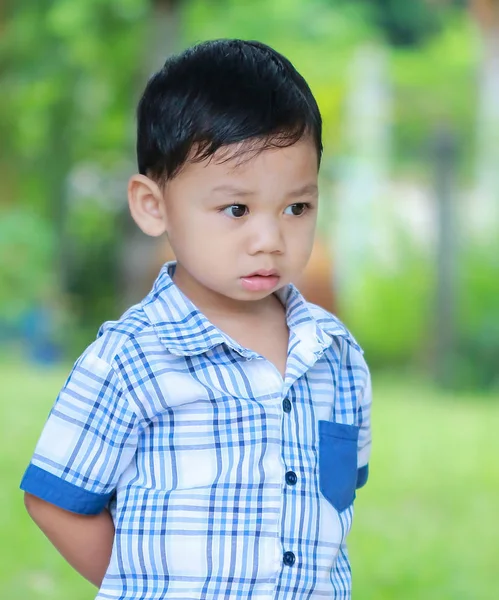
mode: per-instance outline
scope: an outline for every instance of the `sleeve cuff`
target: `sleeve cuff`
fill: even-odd
[[[101,494],[93,493],[67,482],[56,476],[30,463],[21,481],[20,488],[26,492],[43,500],[68,511],[80,514],[91,515],[99,514],[107,505],[113,493],[105,494]]]
[[[364,486],[366,483],[368,479],[369,469],[369,467],[370,466],[366,465],[358,469],[357,474],[357,479],[356,488],[358,489]]]

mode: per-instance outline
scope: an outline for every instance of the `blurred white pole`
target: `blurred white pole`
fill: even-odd
[[[476,175],[476,189],[473,201],[473,222],[475,226],[477,237],[483,241],[489,241],[492,236],[497,236],[499,229],[499,4],[498,0],[475,0],[473,9],[481,32],[482,58],[479,83],[478,98],[477,128]]]
[[[366,260],[372,255],[376,245],[376,216],[379,209],[378,203],[385,191],[388,175],[390,147],[391,95],[388,68],[388,55],[385,48],[369,44],[359,48],[352,61],[342,136],[346,143],[346,155],[340,172],[337,199],[337,217],[333,225],[332,241],[335,260],[335,277],[337,285],[344,299],[357,288],[364,272]]]

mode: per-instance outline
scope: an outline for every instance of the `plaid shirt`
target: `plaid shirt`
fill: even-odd
[[[351,526],[355,490],[366,482],[370,443],[370,378],[359,347],[341,323],[325,311],[306,302],[293,285],[280,291],[290,332],[287,369],[284,381],[274,366],[254,352],[242,347],[210,323],[172,282],[174,262],[164,266],[150,294],[116,321],[104,324],[96,341],[80,356],[53,407],[21,485],[23,489],[67,510],[83,514],[98,514],[105,506],[111,510],[116,531],[111,560],[97,600],[218,600],[231,597],[276,600],[350,599],[351,578],[345,540]]]

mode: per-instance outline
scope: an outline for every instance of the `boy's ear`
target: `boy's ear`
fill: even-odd
[[[137,174],[131,177],[128,184],[128,199],[130,211],[133,218],[141,230],[148,235],[155,237],[161,236],[167,230],[167,222],[165,209],[163,195],[158,185],[151,179],[143,175]]]

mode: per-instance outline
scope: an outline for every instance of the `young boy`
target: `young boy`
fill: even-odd
[[[214,600],[250,597],[261,600],[350,599],[350,570],[345,541],[351,525],[355,490],[366,482],[370,441],[370,377],[360,349],[345,327],[329,313],[305,301],[292,283],[302,273],[312,249],[318,204],[318,170],[322,151],[320,114],[310,89],[288,60],[262,43],[223,39],[198,45],[173,58],[148,83],[138,108],[138,174],[130,178],[128,190],[131,215],[146,235],[167,235],[177,260],[164,266],[150,294],[116,321],[103,324],[96,341],[78,359],[53,408],[21,484],[30,515],[68,562],[99,589],[98,600]]]

